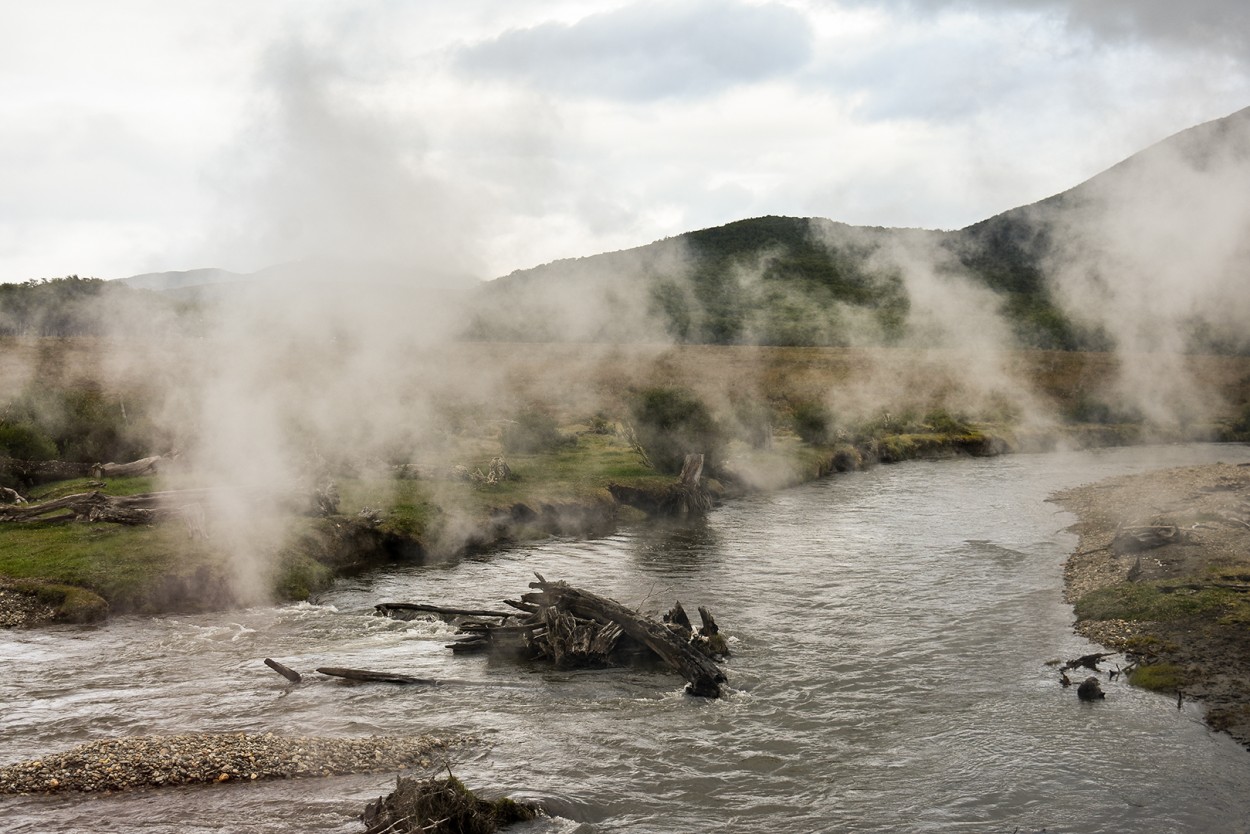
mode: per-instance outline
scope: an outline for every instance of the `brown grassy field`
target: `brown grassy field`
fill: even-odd
[[[979,353],[949,350],[496,343],[422,344],[397,340],[384,351],[366,350],[348,337],[276,344],[263,352],[217,339],[152,342],[81,339],[0,340],[0,426],[21,394],[87,386],[104,393],[92,401],[116,427],[150,427],[163,446],[150,453],[183,452],[161,475],[159,488],[286,484],[286,488],[308,488],[310,478],[332,478],[340,487],[344,518],[381,511],[378,533],[409,538],[432,550],[475,539],[499,512],[519,503],[603,502],[608,482],[652,488],[672,481],[648,468],[624,429],[635,393],[659,385],[694,390],[729,432],[729,463],[745,485],[766,488],[816,477],[848,443],[868,443],[882,460],[955,452],[977,424],[1019,448],[1043,447],[1056,439],[1105,444],[1148,437],[1142,417],[1149,409],[1164,416],[1159,437],[1227,438],[1244,429],[1250,393],[1250,357],[1140,357],[1054,352]],[[181,599],[201,568],[223,569],[212,552],[195,559],[165,531],[131,531],[106,541],[81,524],[0,533],[0,574],[92,587],[122,610],[145,610],[165,598]],[[501,451],[504,431],[528,408],[549,413],[571,444],[537,453],[507,453],[518,480],[483,486],[456,474],[484,470]],[[303,596],[329,579],[336,541],[306,531],[295,548],[259,557],[283,596]],[[835,433],[813,445],[803,442],[793,417],[814,403],[830,416]],[[746,415],[763,413],[776,435],[771,446],[751,445]],[[420,474],[417,480],[396,480],[392,467],[401,461]],[[38,548],[60,561],[29,559]]]
[[[858,423],[904,413],[942,409],[973,420],[1001,423],[1116,422],[1148,412],[1163,413],[1181,426],[1242,421],[1250,404],[1250,356],[1123,357],[1115,354],[1026,351],[987,354],[952,350],[666,345],[628,345],[462,342],[435,346],[413,345],[384,356],[347,356],[331,346],[311,358],[306,350],[276,353],[248,372],[253,378],[300,385],[294,396],[342,396],[345,377],[358,373],[362,382],[350,391],[364,407],[402,412],[407,408],[443,419],[486,421],[507,419],[519,408],[536,405],[552,411],[563,424],[584,422],[595,414],[622,415],[631,392],[656,384],[690,387],[722,415],[744,401],[766,402],[782,414],[799,402],[824,402],[841,424]],[[204,380],[228,372],[220,344],[196,339],[154,342],[83,339],[0,339],[0,400],[6,400],[31,385],[50,387],[95,384],[112,391],[158,392],[186,402]]]

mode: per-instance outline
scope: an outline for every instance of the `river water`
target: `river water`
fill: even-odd
[[[550,832],[1097,832],[1250,831],[1250,752],[1204,728],[1198,708],[1104,679],[1105,702],[1082,704],[1043,662],[1097,650],[1071,632],[1071,608],[1062,602],[1062,562],[1075,545],[1071,516],[1044,499],[1058,489],[1118,474],[1189,463],[1250,461],[1250,449],[1238,446],[1173,446],[893,465],[733,502],[692,528],[636,527],[593,541],[551,540],[439,566],[413,567],[345,581],[316,603],[157,619],[119,619],[100,627],[0,633],[0,765],[107,737],[193,731],[272,731],[299,736],[462,732],[481,742],[453,757],[452,769],[472,788],[543,801],[555,816],[514,830]],[[395,622],[371,615],[377,601],[423,601],[490,608],[525,591],[534,570],[657,612],[679,598],[690,611],[707,604],[732,640],[729,698],[711,702],[682,695],[680,679],[658,670],[557,671],[480,657],[454,657],[444,646],[453,632],[441,622]],[[0,797],[0,828],[17,832],[359,832],[362,805],[394,787],[390,775],[369,775],[143,791],[123,796]],[[445,681],[435,688],[346,683],[312,674],[293,687],[261,663],[267,656],[304,672],[327,665],[396,671]]]

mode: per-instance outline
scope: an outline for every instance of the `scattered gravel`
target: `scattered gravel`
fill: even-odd
[[[54,607],[42,601],[35,595],[17,589],[0,579],[0,628],[24,628],[45,625],[53,621],[57,612]]]
[[[364,738],[308,738],[240,733],[234,734],[189,734],[133,737],[92,742],[65,752],[0,768],[0,794],[25,794],[67,791],[106,792],[145,787],[394,771],[429,766],[449,750],[469,743],[471,739],[455,736],[376,736]]]

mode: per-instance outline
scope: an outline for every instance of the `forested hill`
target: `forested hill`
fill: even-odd
[[[1166,295],[1175,283],[1196,287],[1184,301],[1196,310],[1184,323],[1185,349],[1243,351],[1250,347],[1241,326],[1221,319],[1222,299],[1192,296],[1197,290],[1237,291],[1250,268],[1250,112],[1250,108],[1174,135],[1063,193],[955,231],[854,227],[821,218],[761,217],[692,232],[630,250],[556,262],[507,276],[484,286],[469,334],[473,338],[614,340],[672,338],[685,342],[809,345],[889,344],[916,332],[918,291],[927,298],[944,287],[962,299],[975,286],[1013,332],[1018,346],[1065,349],[1106,349],[1115,331],[1102,309],[1146,294]],[[1241,283],[1220,276],[1242,275]]]
[[[166,295],[131,287],[119,282],[71,275],[63,278],[36,280],[18,283],[0,283],[0,337],[97,337],[121,333],[130,336],[166,335],[193,331],[196,317],[187,306]]]

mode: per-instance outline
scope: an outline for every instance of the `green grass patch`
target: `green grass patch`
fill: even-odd
[[[1148,690],[1169,692],[1174,691],[1186,683],[1182,669],[1178,665],[1167,663],[1158,663],[1137,667],[1130,675],[1130,682],[1135,685]]]
[[[1116,619],[1159,622],[1169,622],[1198,616],[1217,614],[1226,610],[1233,601],[1231,592],[1216,588],[1194,589],[1180,586],[1177,582],[1162,581],[1158,582],[1126,583],[1090,592],[1075,603],[1074,610],[1078,620],[1109,620]]]
[[[100,523],[35,524],[7,524],[0,531],[0,574],[19,579],[42,580],[57,584],[84,587],[102,596],[116,609],[126,610],[142,606],[167,576],[193,578],[199,569],[216,564],[216,557],[201,540],[192,540],[183,525],[128,526]]]

